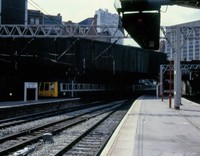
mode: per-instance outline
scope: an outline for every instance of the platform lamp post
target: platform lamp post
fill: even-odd
[[[170,77],[169,88],[169,108],[171,108],[172,94],[172,58],[169,58],[170,64],[169,68],[170,72],[169,75],[170,73]]]

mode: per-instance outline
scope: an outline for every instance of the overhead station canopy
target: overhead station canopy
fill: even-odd
[[[159,49],[159,47],[160,41],[159,43],[160,35],[160,12],[150,13],[144,13],[140,12],[142,13],[137,13],[123,14],[122,21],[123,26],[130,35],[141,47],[145,49],[149,49],[153,50],[155,49]]]
[[[160,6],[163,5],[177,5],[187,7],[195,8],[199,9],[200,7],[200,0],[118,0],[116,1],[120,1],[122,6],[122,10],[126,11],[130,10],[128,11],[133,11],[133,5],[130,4],[134,4],[134,10],[137,10],[139,8],[144,8],[144,10],[148,9],[148,8],[150,9],[156,7],[160,5]]]
[[[115,7],[118,12],[121,16],[122,20],[122,25],[134,40],[144,49],[157,50],[159,49],[160,41],[160,9],[162,5],[178,5],[186,7],[199,8],[200,8],[200,0],[116,0],[115,5]]]
[[[200,0],[170,0],[171,5],[177,5],[187,7],[193,8],[200,9]]]
[[[122,24],[122,25],[134,40],[144,49],[156,50],[159,49],[160,29],[160,10],[161,4],[157,2],[159,1],[157,0],[120,0],[116,8],[119,14],[123,13],[122,14],[121,18]],[[163,4],[167,3],[168,0],[166,0],[162,1],[162,5]]]
[[[159,9],[161,5],[165,5],[170,3],[170,0],[117,0],[120,1],[121,5],[121,10],[118,11],[123,12],[138,11],[139,11],[142,10],[140,11],[147,10],[155,10]]]

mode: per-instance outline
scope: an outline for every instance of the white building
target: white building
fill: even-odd
[[[100,9],[98,10],[97,10],[95,14],[97,15],[97,25],[103,25],[114,26],[118,27],[119,21],[119,15],[117,14],[113,14],[108,12],[108,10],[104,10]],[[107,31],[112,37],[112,35],[117,36],[123,36],[122,31],[124,30],[120,31],[118,28],[118,30],[115,28],[108,28],[108,30],[104,30],[100,28],[98,28],[98,32],[100,33],[104,33],[104,31]],[[115,43],[119,44],[123,44],[123,39],[120,39]],[[111,43],[115,42],[118,39],[116,38],[111,38]]]
[[[176,36],[175,26],[180,26],[182,30],[181,31],[181,40],[180,38],[181,46],[181,61],[187,61],[196,60],[200,60],[200,21],[193,21],[195,22],[191,22],[178,25],[171,26],[166,28],[166,36],[169,41],[170,42],[166,42],[165,53],[167,53],[167,57],[170,58],[174,58],[174,54],[173,47],[174,49],[176,48],[175,44]]]

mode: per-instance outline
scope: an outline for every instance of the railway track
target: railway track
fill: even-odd
[[[104,147],[107,142],[114,131],[116,127],[122,119],[125,114],[127,110],[128,109],[122,109],[121,110],[122,106],[119,106],[101,115],[91,119],[81,125],[78,125],[75,127],[63,132],[59,137],[55,138],[56,142],[55,144],[47,144],[43,149],[36,152],[36,155],[48,155],[52,156],[69,155],[79,155],[83,156],[85,155],[90,156],[99,155],[101,151]]]
[[[102,119],[99,124],[96,125],[89,130],[88,133],[84,134],[80,140],[75,141],[73,146],[65,153],[61,153],[62,154],[67,156],[72,155],[91,156],[95,156],[100,155],[101,152],[110,138],[117,126],[125,114],[126,112],[114,110],[111,114],[109,114],[108,118]],[[56,156],[60,155],[60,153],[58,153],[57,152]]]
[[[18,151],[18,150],[31,145],[35,142],[37,144],[30,148],[31,150],[36,149],[38,149],[34,147],[43,146],[45,145],[43,141],[42,142],[44,133],[52,133],[53,135],[57,135],[63,131],[63,130],[68,129],[74,126],[87,121],[98,116],[101,116],[101,114],[105,114],[113,109],[122,105],[123,102],[114,102],[114,103],[106,105],[107,106],[101,106],[95,107],[84,112],[84,111],[78,114],[74,113],[74,112],[69,116],[65,119],[45,124],[44,125],[25,130],[20,132],[8,135],[0,138],[0,144],[1,142],[0,151],[0,155],[8,155],[13,153],[14,152]],[[77,115],[72,115],[73,113]]]
[[[50,117],[63,114],[66,113],[71,112],[88,108],[100,105],[103,103],[99,102],[94,102],[96,103],[82,104],[77,104],[73,106],[72,106],[62,109],[50,111],[48,111],[37,113],[21,116],[7,119],[3,120],[0,120],[0,129],[3,129],[8,127],[17,125],[30,122],[36,120],[42,119],[43,118]]]

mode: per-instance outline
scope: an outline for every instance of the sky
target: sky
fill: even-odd
[[[40,10],[45,14],[56,15],[60,13],[63,19],[63,21],[68,21],[70,20],[74,22],[79,22],[89,17],[93,17],[95,13],[95,11],[101,8],[102,9],[107,9],[111,13],[117,13],[114,7],[114,4],[115,0],[28,0],[28,7],[29,9]],[[193,21],[200,20],[200,9],[196,9],[183,7],[175,6],[162,6],[161,9],[161,26],[169,26]],[[130,43],[130,45],[132,44],[136,44],[134,43]]]

